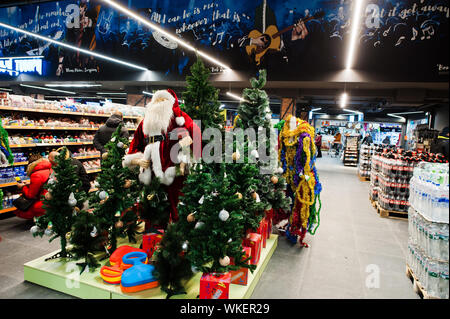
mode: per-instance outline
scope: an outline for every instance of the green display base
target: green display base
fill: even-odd
[[[55,290],[76,297],[86,299],[165,299],[167,295],[158,288],[150,289],[144,291],[133,293],[123,293],[118,285],[111,285],[104,282],[99,274],[100,267],[91,273],[87,268],[80,276],[80,267],[75,264],[79,261],[59,259],[46,261],[44,260],[57,252],[54,252],[24,264],[24,279],[29,282]],[[248,299],[252,294],[254,289],[277,246],[278,240],[278,235],[272,234],[261,254],[260,262],[252,275],[250,272],[247,286],[235,285],[230,285],[230,299]],[[198,273],[186,283],[187,294],[177,295],[170,298],[172,299],[196,299],[199,294],[199,284],[202,274]],[[108,263],[107,259],[101,262],[102,266]]]

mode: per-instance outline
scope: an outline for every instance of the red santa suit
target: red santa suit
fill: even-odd
[[[139,124],[129,148],[128,155],[124,156],[123,167],[133,167],[133,160],[137,159],[150,161],[150,167],[146,169],[140,167],[139,181],[146,185],[150,185],[151,179],[157,177],[161,183],[165,187],[170,205],[170,218],[173,222],[178,220],[178,214],[177,207],[182,188],[185,178],[184,176],[176,176],[176,163],[182,162],[187,163],[187,158],[181,151],[180,145],[176,145],[184,138],[189,137],[194,141],[190,146],[195,158],[200,158],[201,154],[201,133],[200,129],[187,114],[180,109],[177,97],[171,89],[158,91],[153,95],[152,100],[147,106],[144,120]]]

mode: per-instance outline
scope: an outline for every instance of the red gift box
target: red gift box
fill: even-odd
[[[255,233],[251,233],[247,235],[247,237],[244,242],[245,246],[250,248],[251,250],[251,264],[253,265],[257,265],[260,259],[262,247],[262,239],[260,234]]]
[[[243,267],[239,269],[234,271],[230,271],[231,277],[231,282],[232,284],[243,285],[247,285],[248,281],[248,277],[249,269]],[[244,250],[245,255],[242,260],[248,259],[251,255],[251,249],[248,247],[243,247],[243,252]],[[232,257],[231,260],[231,265],[234,265],[234,261]],[[246,264],[250,264],[250,260],[248,260]]]
[[[262,247],[264,248],[266,247],[267,233],[267,223],[264,217],[261,221],[259,226],[257,230],[257,233],[261,235],[262,243]]]
[[[270,219],[266,218],[267,226],[267,239],[269,239],[271,237],[273,224],[272,221],[272,219]]]
[[[268,210],[267,209],[265,218],[267,222],[267,239],[269,239],[272,233],[273,219],[274,214],[274,210],[272,209],[270,210]]]
[[[229,288],[231,280],[231,275],[229,272],[224,274],[214,273],[203,273],[203,274],[200,280],[200,294],[199,299],[229,299]]]
[[[164,235],[156,233],[150,233],[152,234],[147,234],[143,235],[142,249],[147,253],[149,259],[151,259],[154,253],[158,247],[158,245],[161,241]],[[162,233],[165,231],[161,230],[157,230]]]

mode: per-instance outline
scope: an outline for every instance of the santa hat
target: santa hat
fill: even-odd
[[[159,99],[165,99],[171,102],[174,116],[177,124],[179,127],[184,126],[185,122],[185,118],[183,117],[181,109],[180,110],[178,99],[174,91],[170,89],[166,90],[161,90],[157,91],[153,94],[152,101],[155,101]]]
[[[173,106],[173,110],[177,125],[180,126],[184,126],[185,122],[185,118],[183,117],[181,109],[180,110],[178,99],[174,91],[170,89],[168,89],[167,92],[171,95],[172,95],[175,100]]]

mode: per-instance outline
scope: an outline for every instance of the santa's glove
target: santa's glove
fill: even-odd
[[[139,152],[134,154],[125,155],[122,164],[123,167],[127,167],[140,166],[140,161],[143,157],[143,153]]]

